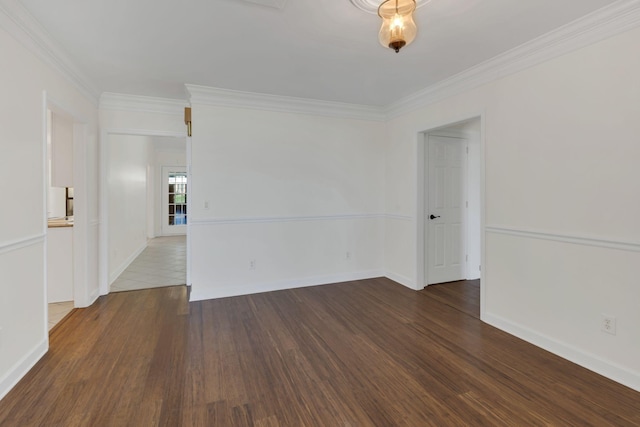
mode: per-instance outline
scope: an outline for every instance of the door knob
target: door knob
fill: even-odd
[[[436,216],[432,214],[431,214],[429,218],[432,220],[438,218],[440,218],[440,216]]]

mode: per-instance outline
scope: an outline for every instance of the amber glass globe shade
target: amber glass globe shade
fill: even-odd
[[[403,47],[411,43],[415,38],[417,32],[417,28],[413,19],[413,13],[416,8],[415,0],[386,0],[378,7],[378,13],[383,22],[379,34],[379,41],[385,47],[391,48],[397,52]]]

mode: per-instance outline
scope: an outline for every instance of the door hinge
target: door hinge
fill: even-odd
[[[187,127],[187,136],[190,137],[192,136],[192,125],[191,112],[191,108],[189,107],[185,107],[184,110],[184,118],[185,124]]]
[[[466,203],[466,208],[470,207],[469,206],[469,205],[468,201],[464,202]]]
[[[468,263],[468,255],[467,256],[466,254],[465,259]]]
[[[467,155],[469,152],[469,148],[467,145],[466,150]]]

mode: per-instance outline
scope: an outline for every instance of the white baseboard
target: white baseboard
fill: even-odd
[[[109,275],[109,286],[116,280],[133,261],[147,248],[147,242],[145,241],[143,245],[142,245],[127,258],[118,268]]]
[[[0,399],[4,398],[9,391],[21,380],[46,353],[48,349],[48,344],[46,339],[44,339],[10,369],[0,380]]]
[[[100,289],[96,288],[89,294],[87,304],[79,308],[90,307],[99,297],[99,290]]]
[[[190,301],[196,301],[252,294],[282,290],[321,285],[374,278],[384,276],[384,272],[379,270],[364,271],[332,275],[308,277],[304,278],[253,284],[209,289],[203,289],[199,288],[198,284],[193,285],[190,297]]]
[[[517,324],[503,318],[499,316],[485,313],[482,317],[483,321],[495,327],[568,360],[574,363],[637,391],[640,391],[640,373],[606,360],[596,355],[589,353]]]
[[[186,236],[186,233],[182,232],[183,233],[165,233],[154,236],[154,238],[165,237],[171,237],[182,236]]]
[[[386,277],[410,289],[415,290],[421,290],[422,288],[418,289],[414,281],[411,279],[405,276],[394,273],[390,271],[386,271],[384,275]]]

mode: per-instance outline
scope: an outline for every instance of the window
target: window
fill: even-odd
[[[168,172],[168,225],[170,226],[187,224],[187,174],[184,172]]]

